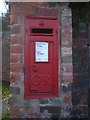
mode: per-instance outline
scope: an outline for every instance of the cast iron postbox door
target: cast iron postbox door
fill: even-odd
[[[50,19],[51,20],[45,19],[37,19],[27,18],[26,23],[26,29],[25,54],[25,98],[38,98],[49,97],[53,97],[58,95],[58,39],[57,35],[58,23],[56,18],[56,20]]]

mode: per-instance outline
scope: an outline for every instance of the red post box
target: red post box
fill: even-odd
[[[45,98],[58,96],[58,20],[56,19],[35,18],[31,18],[27,17],[26,20],[26,31],[25,48],[25,85],[24,83],[25,92],[24,90],[25,99],[38,98]]]

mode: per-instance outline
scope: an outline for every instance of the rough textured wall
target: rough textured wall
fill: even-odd
[[[10,65],[9,67],[10,59],[10,46],[9,42],[10,38],[10,32],[8,31],[4,31],[2,34],[2,80],[8,82],[9,82],[10,78]]]
[[[0,31],[0,57],[1,55],[0,60],[0,69],[1,67],[0,72],[0,84],[2,80],[2,33]],[[0,22],[1,22],[1,21],[0,20]]]
[[[72,97],[71,92],[71,88],[73,79],[72,54],[72,27],[71,10],[68,8],[67,3],[60,4],[55,3],[55,4],[46,3],[42,2],[43,3],[11,3],[11,9],[10,22],[11,26],[10,45],[10,90],[12,97],[11,95],[10,102],[10,114],[11,118],[47,118],[45,119],[52,118],[65,118],[70,117],[70,111],[72,104],[72,100],[71,102]],[[59,58],[59,82],[58,80],[59,85],[58,90],[59,88],[59,96],[55,98],[49,98],[25,100],[24,97],[24,52],[25,32],[25,18],[26,16],[43,17],[58,18],[59,20],[59,25],[58,27],[59,31],[58,35],[59,45],[59,54],[58,52]]]
[[[73,72],[72,57],[72,17],[71,10],[67,8],[62,10],[61,21],[61,83],[60,81],[61,85],[61,89],[60,98],[62,99],[61,101],[62,107],[61,114],[62,112],[62,117],[69,116],[70,118],[70,112],[72,105],[72,88],[73,76]]]
[[[77,118],[88,118],[88,104],[89,100],[88,102],[89,96],[89,83],[90,79],[89,64],[90,59],[89,52],[89,41],[90,43],[89,34],[90,34],[89,31],[89,19],[86,17],[88,17],[87,13],[88,15],[88,8],[83,6],[84,7],[79,8],[79,11],[77,6],[77,10],[76,12],[76,8],[72,8],[73,12],[73,32],[74,30],[73,39],[73,70],[74,78],[72,90],[73,92],[72,91],[72,96],[73,100],[72,98],[73,105],[72,116]],[[86,14],[83,13],[85,12]]]

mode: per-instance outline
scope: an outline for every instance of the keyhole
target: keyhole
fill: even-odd
[[[33,71],[36,72],[37,72],[37,66],[35,64],[33,67]]]
[[[36,68],[36,65],[34,65],[34,68]]]

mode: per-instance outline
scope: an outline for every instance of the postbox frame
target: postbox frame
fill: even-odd
[[[26,17],[26,21],[25,22],[26,26],[24,27],[26,27],[25,38],[25,52],[24,59],[25,63],[24,61],[25,65],[25,74],[24,89],[24,98],[26,99],[41,98],[48,98],[57,97],[58,95],[58,19],[54,18],[55,19],[51,18],[46,18],[40,17],[42,18],[32,17]],[[42,42],[46,41],[44,42],[54,42],[54,52],[53,50],[54,57],[53,72],[55,80],[54,81],[53,88],[53,92],[51,93],[44,94],[46,93],[38,94],[37,93],[31,94],[29,91],[29,89],[30,85],[29,87],[30,79],[29,81],[30,73],[29,74],[30,67],[30,63],[28,62],[31,62],[27,59],[29,59],[29,53],[28,48],[29,50],[29,44],[30,40],[33,42],[35,42],[37,37],[37,39],[40,38],[42,38],[40,39],[39,40],[39,42],[43,40],[41,40],[43,38],[44,36],[44,41]],[[54,26],[54,25],[50,28],[50,26],[48,27],[48,25],[44,27],[42,25],[41,28],[47,28],[54,29],[53,30],[53,35],[34,35],[31,33],[30,35],[30,31],[31,27],[29,30],[28,23],[31,20],[41,20],[41,21],[45,20],[43,21],[47,20],[56,21],[56,26]],[[40,28],[39,26],[32,26],[32,28]],[[51,40],[52,39],[54,40]]]

